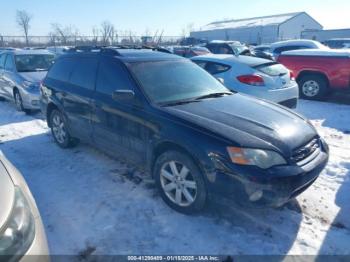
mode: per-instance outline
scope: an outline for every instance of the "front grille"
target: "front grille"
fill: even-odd
[[[300,165],[307,164],[305,163],[309,162],[315,158],[319,153],[321,148],[320,141],[318,138],[315,138],[310,141],[310,142],[303,146],[293,151],[292,158],[292,160]],[[305,160],[309,160],[310,161],[305,161]],[[307,159],[310,158],[312,159]]]

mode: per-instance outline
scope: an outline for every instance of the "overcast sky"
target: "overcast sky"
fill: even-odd
[[[72,25],[78,28],[83,35],[91,35],[92,27],[100,25],[102,21],[108,20],[115,24],[118,31],[130,31],[142,36],[147,30],[153,34],[158,30],[160,33],[164,29],[164,35],[180,36],[182,29],[192,22],[196,29],[213,21],[229,18],[237,19],[291,12],[306,11],[327,29],[340,28],[350,28],[349,12],[350,8],[350,0],[246,0],[242,1],[232,0],[162,0],[1,0],[0,35],[22,35],[15,22],[16,10],[27,10],[33,17],[30,31],[30,35],[47,35],[51,28],[51,23],[58,23],[64,25]]]

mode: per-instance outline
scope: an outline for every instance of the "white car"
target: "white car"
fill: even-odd
[[[290,108],[296,108],[299,95],[299,88],[291,73],[287,68],[280,64],[269,60],[248,56],[241,55],[237,56],[231,55],[212,55],[199,56],[191,58],[191,60],[221,81],[227,87],[232,90],[275,102]]]
[[[306,40],[300,39],[302,40],[290,40],[277,42],[270,45],[270,52],[276,60],[281,53],[287,51],[297,50],[302,49],[320,49],[327,50],[330,48],[326,46],[317,41],[311,40]]]
[[[17,169],[10,163],[0,151],[0,261],[29,261],[25,259],[32,257],[33,261],[49,261],[49,254],[46,236],[44,230],[41,218],[34,199],[24,179]],[[34,260],[33,255],[36,255]]]

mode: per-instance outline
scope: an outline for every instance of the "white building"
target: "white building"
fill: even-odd
[[[255,44],[270,43],[283,40],[296,39],[301,38],[301,32],[308,30],[320,30],[324,27],[305,12],[299,12],[297,13],[291,13],[260,17],[234,20],[228,20],[211,23],[203,27],[198,31],[191,32],[191,37],[209,40],[235,40],[249,44]]]

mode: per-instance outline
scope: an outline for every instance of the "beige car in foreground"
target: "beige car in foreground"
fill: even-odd
[[[0,261],[49,261],[49,252],[45,232],[39,212],[34,199],[24,179],[17,169],[10,163],[0,151]]]

